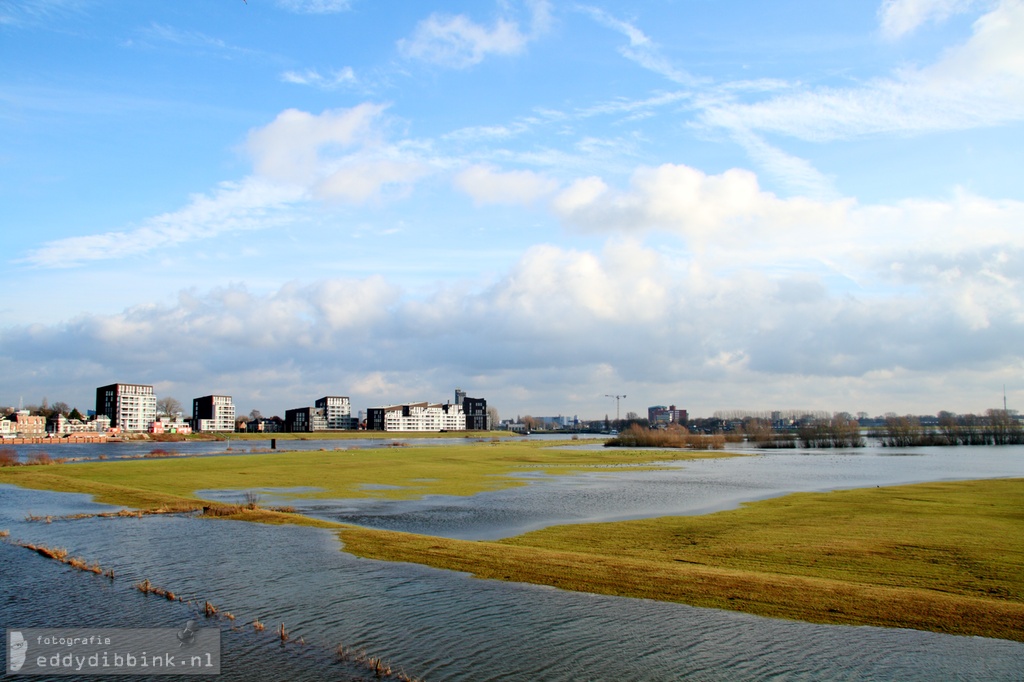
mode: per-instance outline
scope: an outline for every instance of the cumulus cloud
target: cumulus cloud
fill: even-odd
[[[1018,343],[1023,329],[1024,248],[962,250],[958,256],[904,263],[903,279],[885,291],[853,293],[834,290],[815,273],[773,275],[751,269],[714,272],[699,258],[673,258],[633,240],[614,239],[599,252],[540,244],[528,250],[514,266],[488,286],[473,290],[451,284],[424,295],[399,289],[379,277],[290,283],[263,295],[239,286],[181,293],[173,305],[141,305],[113,315],[85,315],[66,323],[11,327],[0,330],[0,369],[13,378],[54,358],[77,368],[85,385],[102,385],[113,375],[139,381],[172,380],[197,396],[214,382],[241,404],[272,410],[303,404],[324,393],[341,391],[369,404],[438,398],[469,377],[484,376],[493,395],[511,396],[527,389],[526,400],[539,399],[546,386],[565,383],[584,393],[598,381],[672,395],[723,380],[752,382],[769,392],[820,378],[820,385],[799,397],[806,400],[823,386],[844,391],[885,382],[938,380],[969,368],[984,373],[1022,360]],[[284,374],[251,371],[288,368]],[[718,405],[737,404],[723,395]],[[261,395],[270,405],[252,405]]]
[[[846,321],[860,320],[857,333],[867,333],[872,314],[899,328],[901,315],[916,316],[920,301],[904,292],[925,290],[945,305],[946,321],[935,319],[934,324],[957,326],[966,332],[1019,326],[1024,320],[1024,235],[1018,227],[1024,220],[1024,202],[988,199],[957,190],[948,200],[906,200],[890,204],[862,205],[850,199],[824,200],[781,198],[760,188],[752,172],[735,169],[713,176],[685,166],[666,165],[636,171],[628,190],[614,190],[598,178],[581,179],[557,196],[551,205],[564,221],[580,230],[632,234],[655,231],[682,236],[708,273],[759,273],[767,280],[750,286],[768,291],[779,278],[812,276],[829,285],[826,291],[845,292],[872,301],[872,306],[843,304]],[[848,342],[823,327],[814,333],[818,351]],[[726,348],[733,358],[745,357],[756,367],[758,354],[748,347],[738,354]],[[900,349],[899,337],[885,340],[890,355]],[[863,355],[851,354],[851,368],[868,362]],[[822,362],[810,359],[815,349],[807,345],[807,365]],[[909,366],[910,359],[901,355],[900,366]],[[551,287],[566,289],[565,283],[551,283]],[[779,310],[777,302],[765,302],[773,310]],[[597,282],[591,291],[604,291]],[[967,347],[967,336],[957,337]],[[559,271],[550,265],[542,270]],[[542,271],[534,275],[543,282]]]
[[[414,158],[408,158],[385,145],[379,128],[386,105],[362,104],[350,109],[329,110],[317,115],[293,109],[286,110],[268,125],[250,132],[246,146],[253,160],[256,173],[276,181],[307,186],[315,197],[360,203],[376,197],[387,187],[402,193],[429,171],[426,164]]]
[[[1024,202],[988,199],[960,190],[946,200],[909,199],[892,204],[861,204],[850,198],[819,200],[799,196],[783,198],[762,189],[755,173],[737,168],[713,176],[684,165],[664,164],[655,168],[638,168],[627,190],[614,189],[597,177],[580,179],[555,196],[551,205],[556,214],[569,225],[582,231],[638,234],[648,231],[663,231],[683,237],[689,245],[707,255],[721,253],[725,259],[778,264],[788,261],[865,263],[884,262],[898,253],[914,251],[958,252],[978,248],[1024,246],[1024,236],[1018,228],[1024,218]]]
[[[464,15],[433,14],[418,24],[412,38],[400,40],[398,44],[399,50],[407,57],[453,68],[465,68],[480,63],[490,54],[508,56],[520,53],[526,45],[548,29],[550,22],[550,3],[545,0],[534,0],[526,4],[530,13],[530,29],[524,32],[517,21],[500,16],[490,28],[477,23]]]
[[[629,191],[614,191],[598,178],[586,178],[574,183],[555,198],[552,205],[561,218],[571,225],[588,231],[609,230],[632,232],[654,229],[667,230],[685,236],[696,247],[725,239],[744,248],[750,245],[750,240],[777,239],[807,239],[811,231],[830,230],[841,225],[850,201],[820,202],[800,197],[783,199],[761,189],[754,173],[740,169],[732,169],[716,176],[684,165],[665,164],[656,168],[642,168],[634,172]]]
[[[477,165],[466,169],[456,175],[454,180],[456,187],[470,196],[479,204],[532,204],[542,197],[552,194],[558,187],[558,182],[531,171],[513,171],[501,172],[490,166]]]
[[[375,127],[386,107],[382,105],[363,104],[350,109],[329,110],[317,115],[294,109],[288,109],[277,116],[273,122],[250,132],[246,146],[253,160],[256,172],[267,177],[288,182],[307,184],[313,182],[325,161],[325,155],[331,151],[346,150],[365,143],[376,134]]]

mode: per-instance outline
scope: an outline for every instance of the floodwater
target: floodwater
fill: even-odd
[[[237,620],[199,621],[222,628],[222,680],[268,680],[375,679],[355,662],[337,662],[334,650],[339,643],[381,657],[411,677],[429,680],[935,680],[1024,680],[1024,643],[881,628],[814,625],[680,605],[568,592],[552,588],[473,579],[466,575],[414,565],[359,559],[345,553],[336,535],[329,531],[181,517],[109,518],[29,524],[26,514],[67,514],[108,509],[83,496],[0,487],[0,529],[8,529],[12,538],[67,549],[116,572],[116,580],[79,572],[11,544],[0,544],[0,627],[177,627],[195,613],[192,607],[137,592],[130,586],[141,579],[232,612]],[[382,527],[458,537],[502,537],[549,524],[703,512],[799,490],[820,490],[950,479],[1024,476],[1024,447],[880,449],[770,452],[753,457],[694,461],[655,472],[625,468],[567,477],[546,477],[524,471],[528,486],[465,498],[438,497],[412,502],[307,500],[299,490],[273,492],[317,515]],[[293,639],[283,647],[273,632],[283,622]],[[268,630],[257,634],[246,624],[258,617]]]

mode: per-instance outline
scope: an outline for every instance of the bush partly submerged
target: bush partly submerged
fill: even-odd
[[[694,434],[681,427],[671,427],[667,429],[651,429],[635,424],[605,443],[605,447],[659,447],[707,450],[712,449],[724,449],[726,438],[721,434]]]

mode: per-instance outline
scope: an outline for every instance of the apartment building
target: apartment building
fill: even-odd
[[[211,395],[193,399],[193,430],[197,432],[233,432],[235,427],[235,409],[231,396]]]
[[[418,432],[462,431],[466,429],[466,417],[461,405],[449,403],[441,404],[430,404],[426,402],[370,408],[367,411],[366,430]]]
[[[686,425],[688,421],[688,414],[686,409],[679,409],[674,405],[669,406],[659,405],[648,408],[648,416],[649,424],[652,428],[658,426],[666,426],[670,424],[677,424]]]
[[[351,415],[351,405],[348,397],[340,396],[325,396],[315,401],[314,406],[323,412],[323,416],[326,421],[326,429],[333,430],[342,430],[355,429],[358,425]]]
[[[143,432],[148,430],[149,426],[156,418],[156,397],[152,385],[114,384],[97,388],[96,393],[96,415],[105,415],[110,418],[110,426],[126,432]]]
[[[327,430],[327,419],[323,409],[315,407],[304,407],[286,410],[285,414],[284,427],[286,432],[305,432],[322,431]]]

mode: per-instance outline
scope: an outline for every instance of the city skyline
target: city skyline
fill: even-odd
[[[1024,402],[1024,190],[1017,179],[1024,152],[1024,3],[1017,0],[882,0],[825,7],[808,1],[771,3],[563,3],[534,0],[414,4],[360,0],[252,0],[244,2],[104,3],[97,0],[29,0],[0,9],[0,190],[4,244],[0,314],[0,405],[60,400],[83,410],[95,388],[118,380],[153,385],[159,396],[233,395],[239,413],[280,414],[319,395],[344,395],[363,407],[450,394],[454,385],[486,398],[502,415],[615,415],[614,395],[627,395],[621,413],[673,402],[696,416],[722,410],[800,409],[898,414],[974,413]]]

